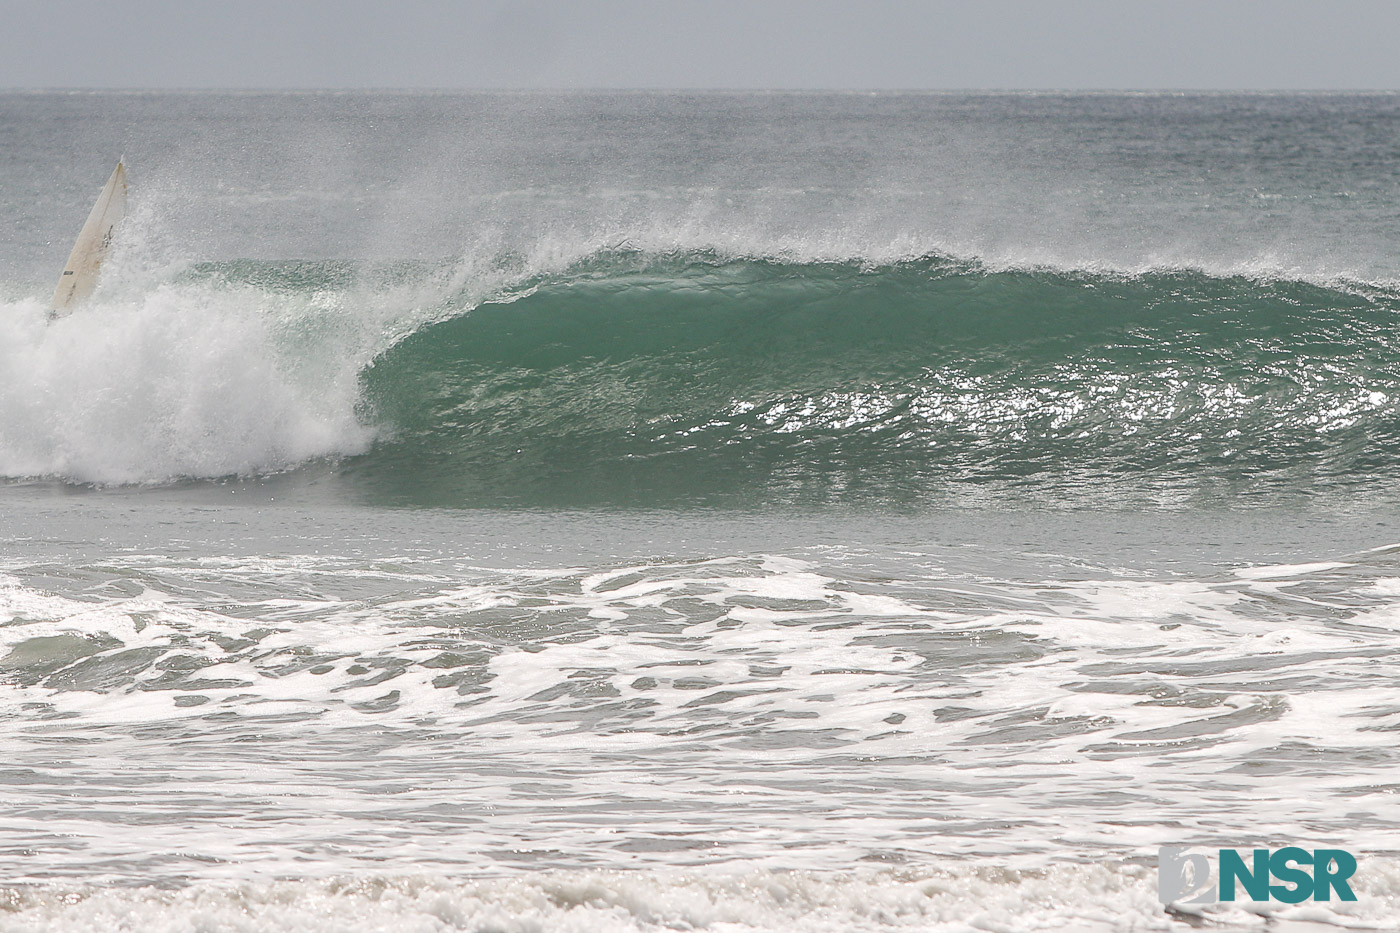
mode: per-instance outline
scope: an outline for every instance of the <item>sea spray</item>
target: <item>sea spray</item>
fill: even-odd
[[[356,361],[287,361],[279,349],[267,295],[165,284],[131,302],[104,302],[49,324],[38,307],[8,307],[0,318],[0,395],[6,400],[0,420],[0,472],[12,477],[53,476],[76,482],[153,483],[188,477],[214,477],[285,469],[314,458],[366,450],[372,433],[355,418]]]

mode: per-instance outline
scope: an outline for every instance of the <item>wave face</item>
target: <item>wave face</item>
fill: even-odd
[[[853,503],[1067,503],[1089,496],[1127,506],[1275,500],[1312,494],[1369,492],[1396,465],[1400,368],[1399,295],[1394,290],[1170,271],[1133,275],[986,268],[978,263],[928,257],[881,265],[603,252],[461,315],[424,326],[382,354],[362,374],[364,398],[385,439],[345,467],[358,488],[385,502],[439,505],[713,505]]]

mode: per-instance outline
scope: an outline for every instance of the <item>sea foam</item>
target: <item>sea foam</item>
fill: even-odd
[[[267,296],[241,291],[219,293],[208,288],[165,284],[133,299],[103,302],[49,323],[43,307],[33,300],[0,308],[0,473],[9,476],[57,476],[83,483],[150,483],[191,476],[209,477],[285,468],[314,457],[356,453],[366,449],[373,435],[356,417],[358,359],[334,352],[320,359],[289,361],[278,346],[278,321],[266,304]]]

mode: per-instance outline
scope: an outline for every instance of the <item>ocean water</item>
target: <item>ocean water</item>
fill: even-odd
[[[1400,97],[1394,95],[34,93],[0,96],[0,930],[971,931],[1396,930],[1400,920]],[[1356,902],[1224,905],[1170,913],[1157,902],[1156,849],[1343,848],[1357,855]],[[118,156],[128,163],[131,204],[92,302],[52,323],[45,304],[76,230]]]

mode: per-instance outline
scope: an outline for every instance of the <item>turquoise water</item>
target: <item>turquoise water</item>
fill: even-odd
[[[1400,295],[1387,288],[1212,277],[1184,271],[1131,276],[1041,271],[989,271],[974,264],[925,257],[891,265],[720,260],[708,254],[649,259],[608,254],[527,287],[525,295],[423,328],[380,356],[363,374],[365,404],[395,432],[344,470],[363,494],[394,504],[654,507],[846,504],[956,507],[967,502],[1070,505],[1087,495],[1114,507],[1271,504],[1361,496],[1392,502],[1400,348]]]
[[[0,620],[0,929],[1187,930],[1155,900],[1157,847],[1341,847],[1358,855],[1357,903],[1210,911],[1223,928],[1392,927],[1400,885],[1395,856],[1396,446],[1400,397],[1398,99],[1385,95],[258,94],[24,93],[0,99]],[[131,177],[131,208],[92,304],[52,323],[43,302],[95,190],[124,151]]]

